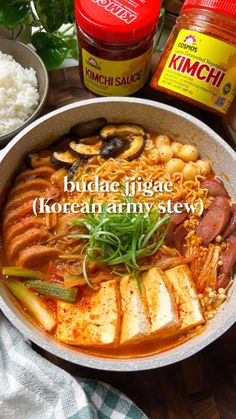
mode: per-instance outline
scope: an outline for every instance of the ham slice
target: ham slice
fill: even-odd
[[[28,230],[23,234],[18,236],[11,245],[8,246],[7,251],[8,257],[9,259],[13,259],[17,257],[20,252],[24,249],[28,248],[29,246],[33,244],[37,244],[48,239],[49,237],[49,233],[45,230],[41,230],[37,228],[32,228]]]
[[[43,227],[45,226],[45,222],[43,218],[35,217],[36,216],[31,216],[21,220],[16,224],[12,225],[14,226],[9,227],[5,233],[4,238],[5,243],[9,243],[11,240],[15,240],[17,236],[18,236],[22,234],[28,230],[32,228],[36,228]]]
[[[44,166],[33,169],[29,169],[25,170],[18,175],[15,180],[15,183],[24,181],[23,182],[33,179],[37,177],[44,178],[44,177],[48,178],[56,171],[51,167],[47,166]]]
[[[4,210],[3,224],[3,228],[4,232],[13,224],[26,217],[33,214],[33,201],[29,202],[28,202],[19,207],[15,208],[11,210],[6,213]]]
[[[33,191],[38,191],[43,192],[47,189],[50,188],[51,184],[49,180],[48,180],[37,178],[30,180],[27,182],[21,182],[12,188],[9,194],[9,198],[22,194],[26,192]]]
[[[21,252],[16,264],[17,267],[35,268],[39,268],[41,270],[43,266],[47,265],[50,261],[51,260],[57,257],[61,254],[63,254],[63,253],[60,249],[44,246],[46,245],[35,245],[26,249]]]
[[[4,211],[5,213],[12,209],[19,207],[28,202],[33,200],[38,197],[40,197],[42,196],[42,192],[38,191],[28,191],[30,192],[26,192],[16,197],[12,197],[7,203],[4,209]]]

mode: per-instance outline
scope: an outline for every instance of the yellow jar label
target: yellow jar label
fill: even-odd
[[[120,61],[112,61],[99,58],[91,54],[86,50],[82,48],[82,55],[83,77],[84,84],[88,89],[97,94],[103,96],[124,96],[129,95],[137,91],[144,86],[148,78],[150,70],[152,53],[152,49],[140,56],[130,60]]]
[[[227,112],[236,94],[236,48],[229,44],[207,35],[189,30],[182,29],[179,33],[158,82],[158,85],[183,95],[215,109],[224,114]]]

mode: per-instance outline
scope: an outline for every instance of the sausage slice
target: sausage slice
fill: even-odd
[[[171,214],[171,223],[166,237],[165,241],[168,246],[174,246],[175,244],[174,233],[177,227],[185,220],[187,216],[187,212],[177,213],[175,213],[175,212]]]
[[[231,235],[236,229],[236,204],[233,204],[231,208],[232,213],[232,217],[231,218],[230,223],[227,227],[223,235],[224,240],[225,239]]]
[[[222,273],[218,276],[218,280],[217,284],[218,288],[227,288],[228,285],[230,281],[230,276],[228,274]]]
[[[222,261],[221,271],[226,274],[231,274],[234,266],[236,262],[236,236],[232,235],[231,235],[227,242],[228,244],[228,246],[223,255],[221,259]]]
[[[222,196],[217,196],[214,201],[209,208],[208,212],[205,214],[197,227],[196,232],[197,236],[202,237],[202,242],[204,246],[208,246],[211,241],[218,235],[222,232],[229,222],[231,215],[231,208],[228,199]]]
[[[218,277],[218,288],[226,288],[228,285],[230,281],[230,277],[233,272],[233,269],[236,262],[236,236],[232,235],[231,235],[227,242],[228,242],[228,246],[223,255],[221,259],[222,263],[222,265],[220,269],[220,274]]]
[[[214,197],[218,196],[222,196],[226,198],[230,198],[229,197],[228,193],[222,181],[218,179],[206,179],[201,185],[201,189],[208,189],[210,195]]]
[[[184,245],[185,239],[188,233],[183,223],[179,225],[178,225],[174,232],[174,240],[176,249],[183,255],[184,255]]]

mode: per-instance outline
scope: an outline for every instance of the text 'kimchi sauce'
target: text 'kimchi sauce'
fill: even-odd
[[[171,34],[159,64],[151,82],[153,88],[175,96],[208,110],[221,114],[226,114],[236,94],[236,0],[186,0],[176,24]]]
[[[129,95],[137,91],[143,87],[147,80],[149,75],[154,42],[154,38],[160,10],[160,0],[121,0],[117,1],[107,0],[75,0],[75,10],[78,40],[81,77],[85,86],[94,93],[103,96],[122,96]]]

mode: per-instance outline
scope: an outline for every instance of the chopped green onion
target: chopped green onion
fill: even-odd
[[[2,275],[5,276],[9,276],[20,277],[36,279],[43,279],[43,275],[41,272],[30,270],[25,268],[9,267],[5,267],[3,268],[2,269]]]
[[[166,214],[162,219],[158,219],[144,238],[141,244],[142,247],[144,247],[150,239],[157,229],[159,229],[162,225],[163,224],[169,220],[170,218],[169,214]]]
[[[56,321],[51,311],[43,301],[36,295],[31,291],[20,281],[15,279],[11,279],[4,282],[7,287],[11,292],[19,301],[34,317],[38,321],[45,331],[51,331],[56,325]]]
[[[74,288],[66,288],[61,285],[50,282],[47,282],[39,280],[29,280],[25,282],[25,284],[28,288],[31,288],[37,292],[42,295],[51,296],[70,303],[74,303],[76,299],[78,289]]]
[[[129,213],[125,209],[122,214],[118,213],[111,213],[107,211],[107,204],[102,204],[102,212],[95,217],[94,214],[90,214],[81,219],[72,221],[74,226],[78,226],[79,230],[78,234],[69,235],[68,237],[72,239],[81,239],[86,240],[85,256],[83,266],[83,275],[88,285],[92,288],[94,288],[89,279],[86,267],[87,263],[87,259],[104,263],[110,266],[124,264],[128,273],[133,273],[136,279],[138,286],[141,292],[141,286],[138,273],[140,268],[138,260],[143,257],[153,255],[160,247],[164,241],[170,225],[170,215],[168,214],[161,217],[159,211],[155,210],[150,215],[146,212],[142,213]],[[132,198],[127,198],[125,202],[132,202]]]
[[[87,274],[86,263],[87,259],[87,255],[85,255],[83,263],[83,275],[86,282],[91,289],[95,289],[94,285],[91,282]]]

